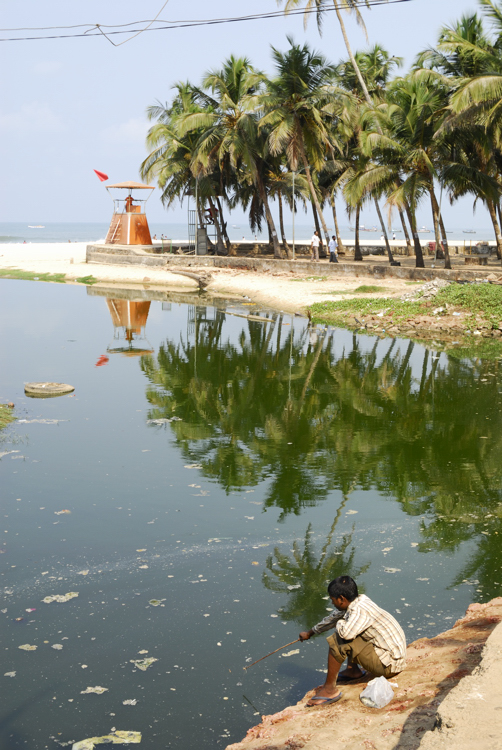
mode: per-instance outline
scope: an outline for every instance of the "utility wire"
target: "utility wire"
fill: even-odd
[[[12,29],[0,29],[0,33],[4,32],[27,31],[65,30],[88,27],[86,32],[73,34],[60,34],[26,37],[0,38],[0,42],[19,41],[33,41],[40,40],[90,37],[103,35],[113,44],[112,40],[108,39],[109,36],[130,33],[130,30],[126,30],[122,27],[136,26],[143,23],[149,24],[146,28],[138,30],[130,39],[141,33],[148,31],[175,30],[175,29],[243,22],[274,19],[284,16],[284,11],[274,11],[269,13],[253,14],[244,16],[172,22],[154,19],[150,21],[138,21],[125,24],[106,25],[98,24],[82,24],[71,26],[39,27]],[[369,0],[370,7],[408,2],[413,0]],[[301,15],[317,13],[317,9],[299,9],[288,12],[288,16]],[[338,8],[349,9],[355,7],[367,8],[368,4],[363,0],[350,5],[346,3],[341,3]],[[335,8],[327,7],[323,12],[334,12]],[[153,23],[160,23],[169,25],[152,27]],[[121,29],[104,33],[101,29]],[[159,13],[159,16],[165,6],[167,1]],[[121,44],[114,44],[115,47]]]

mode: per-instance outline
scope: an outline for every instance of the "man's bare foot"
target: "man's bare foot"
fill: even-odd
[[[364,676],[365,672],[357,666],[353,666],[351,667],[347,667],[343,672],[339,673],[337,680],[338,683],[343,684],[344,682],[348,682],[355,681]]]
[[[341,695],[341,691],[335,686],[331,688],[326,685],[319,685],[319,687],[316,687],[314,694],[309,700],[306,705],[309,706],[319,706],[327,700],[331,700]]]
[[[323,703],[334,702],[342,696],[341,691],[335,686],[334,688],[330,689],[324,685],[317,688],[314,695],[310,698],[306,705],[308,707],[312,707],[318,705],[322,705]]]

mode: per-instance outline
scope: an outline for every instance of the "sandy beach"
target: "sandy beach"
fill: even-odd
[[[193,290],[199,288],[196,281],[161,268],[138,266],[91,264],[85,263],[87,243],[35,243],[31,244],[5,244],[0,247],[0,268],[6,271],[16,269],[34,273],[64,274],[67,282],[77,283],[77,279],[91,275],[100,282],[123,284],[135,284],[143,286]],[[310,276],[302,267],[303,261],[298,259],[298,273],[262,273],[231,269],[210,269],[211,280],[206,290],[209,295],[236,297],[248,297],[259,304],[290,313],[305,313],[307,307],[317,302],[350,297],[352,290],[366,282],[359,277],[345,274],[322,281],[323,267],[327,266],[327,261],[319,262],[319,278]],[[382,293],[377,293],[373,296],[399,296],[410,290],[404,279],[371,279],[371,286],[382,287]]]

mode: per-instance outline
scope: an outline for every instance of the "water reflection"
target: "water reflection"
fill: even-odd
[[[322,596],[328,582],[339,575],[349,575],[356,579],[369,569],[370,563],[356,567],[354,561],[356,551],[352,541],[354,527],[351,533],[345,534],[337,544],[333,544],[333,537],[343,509],[349,498],[346,496],[341,503],[319,555],[316,554],[316,547],[312,540],[312,525],[308,524],[303,545],[294,540],[291,557],[285,554],[279,548],[275,548],[273,554],[268,556],[266,563],[267,572],[262,575],[262,583],[267,589],[289,596],[287,605],[278,610],[282,619],[296,621],[302,629],[310,628],[311,624],[319,621],[325,617],[329,600],[327,596]],[[364,586],[360,585],[360,591],[364,593]]]
[[[476,550],[460,577],[478,580],[483,597],[498,593],[502,554],[498,540],[502,507],[500,451],[502,447],[500,375],[499,362],[457,358],[453,355],[438,356],[410,342],[374,339],[372,344],[354,334],[350,348],[336,348],[334,331],[321,331],[312,336],[307,327],[281,315],[269,314],[267,323],[246,320],[237,339],[223,336],[226,311],[192,306],[188,332],[177,340],[168,338],[155,356],[142,356],[141,367],[151,384],[147,391],[150,419],[180,417],[182,421],[170,424],[184,457],[201,464],[203,473],[219,482],[227,492],[266,482],[264,508],[279,508],[280,520],[322,502],[333,489],[345,496],[354,489],[374,489],[400,504],[409,515],[423,515],[421,552],[433,549],[452,551],[465,541],[476,541]],[[307,545],[300,555],[307,559],[310,553]]]
[[[107,298],[106,302],[111,316],[114,329],[113,343],[106,348],[109,353],[119,353],[129,356],[138,356],[153,353],[154,350],[146,339],[145,329],[151,303],[150,301],[142,300],[119,299]]]

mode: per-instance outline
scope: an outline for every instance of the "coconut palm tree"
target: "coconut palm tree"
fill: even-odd
[[[359,9],[363,2],[369,9],[370,5],[369,0],[332,0],[335,11],[342,33],[345,45],[353,68],[358,79],[365,99],[368,105],[372,107],[372,100],[365,81],[351,48],[342,15],[341,10],[354,15],[359,25],[366,31],[365,25]],[[315,8],[317,12],[317,21],[319,30],[321,31],[323,15],[326,11],[326,5],[330,4],[328,0],[285,0],[285,12],[287,13],[300,5],[305,4],[305,25],[307,22],[311,11]]]
[[[179,123],[179,130],[182,135],[195,131],[201,133],[194,158],[196,171],[202,175],[209,174],[218,166],[222,172],[229,170],[243,178],[251,180],[262,202],[273,245],[275,257],[281,258],[282,254],[268,200],[268,196],[263,177],[268,154],[267,138],[259,131],[257,116],[249,106],[249,100],[262,89],[265,76],[253,68],[248,60],[231,56],[220,70],[210,71],[205,76],[201,88],[197,89],[195,99],[203,111],[183,115]]]
[[[298,162],[302,164],[309,187],[313,204],[321,222],[327,243],[329,244],[329,235],[312,174],[311,166],[318,172],[325,166],[326,155],[335,150],[330,124],[336,104],[334,97],[335,89],[332,84],[334,68],[321,53],[311,50],[307,44],[297,46],[289,36],[290,49],[283,53],[272,46],[272,54],[277,74],[266,82],[266,93],[254,99],[263,112],[259,128],[268,130],[268,144],[272,154],[285,154],[290,170],[297,172]]]

